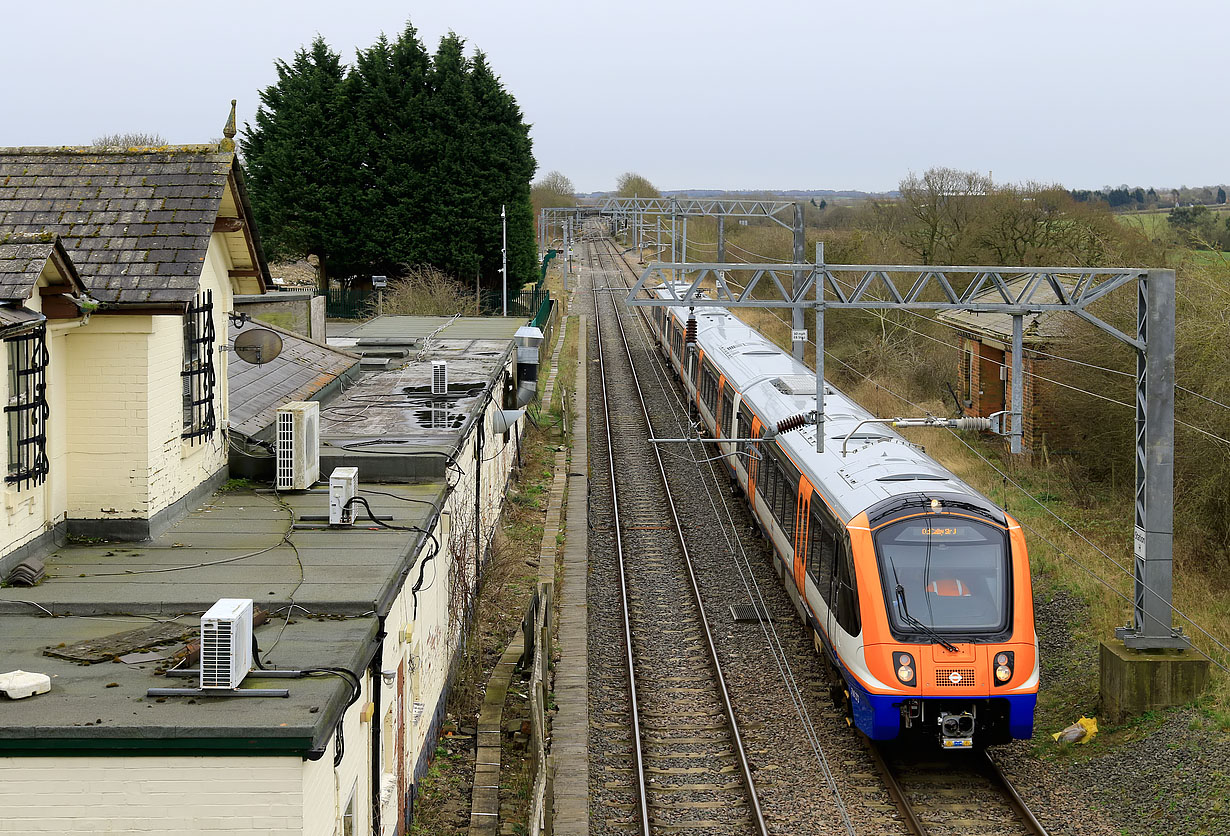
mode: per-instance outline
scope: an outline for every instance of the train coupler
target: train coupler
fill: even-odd
[[[972,712],[949,713],[941,712],[937,719],[940,730],[940,741],[943,749],[972,749],[974,744],[975,717]]]

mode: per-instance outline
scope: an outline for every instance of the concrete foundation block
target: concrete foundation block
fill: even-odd
[[[1127,648],[1119,638],[1101,642],[1100,653],[1100,688],[1103,716],[1114,724],[1151,710],[1190,703],[1196,699],[1207,684],[1209,673],[1209,661],[1193,650],[1173,650],[1141,651]]]

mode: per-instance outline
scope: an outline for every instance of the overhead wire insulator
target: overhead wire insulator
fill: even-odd
[[[808,415],[804,414],[796,414],[778,422],[776,426],[777,432],[780,434],[801,428],[809,423]]]
[[[974,417],[967,416],[953,419],[950,419],[949,427],[960,430],[988,430],[992,429],[992,422],[990,418]]]
[[[685,344],[694,344],[697,340],[697,320],[693,317],[689,317],[686,323],[684,339]]]

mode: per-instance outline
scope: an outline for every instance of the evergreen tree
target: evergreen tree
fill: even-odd
[[[346,193],[356,185],[354,151],[349,142],[344,69],[339,55],[331,50],[322,38],[317,37],[308,49],[298,50],[291,63],[276,62],[278,82],[261,93],[255,128],[247,125],[240,142],[244,155],[253,211],[260,226],[263,246],[270,259],[318,253],[327,271],[344,276],[361,259],[352,232],[359,219]]]
[[[1217,190],[1216,197],[1216,204],[1225,204],[1227,201],[1227,197],[1225,189],[1223,187],[1219,186]]]
[[[263,92],[255,128],[247,126],[242,142],[256,214],[272,257],[318,254],[331,275],[398,274],[409,266],[432,265],[470,284],[478,274],[489,289],[500,287],[501,205],[507,210],[510,292],[535,275],[536,254],[529,186],[536,167],[527,125],[513,96],[506,91],[481,52],[467,59],[464,41],[452,32],[442,39],[434,55],[428,53],[410,24],[393,42],[382,35],[371,47],[358,51],[353,69],[348,70],[320,37],[289,64],[278,62],[278,82]]]
[[[356,194],[367,222],[362,241],[365,261],[376,274],[397,274],[404,264],[426,263],[419,250],[419,231],[430,210],[425,169],[430,144],[428,133],[423,130],[423,114],[430,57],[409,24],[393,44],[383,36],[371,48],[357,52],[355,67],[348,78],[349,94],[353,105],[355,142],[359,149],[359,190]]]
[[[536,169],[528,128],[515,101],[491,70],[481,50],[473,60],[469,79],[477,120],[470,130],[474,143],[473,161],[476,178],[477,202],[480,212],[486,207],[487,215],[481,215],[478,227],[479,251],[483,256],[482,275],[497,287],[501,260],[501,238],[500,207],[504,206],[507,220],[509,288],[510,292],[535,274],[536,248],[534,236],[530,181]],[[493,223],[482,223],[482,217],[490,217]]]

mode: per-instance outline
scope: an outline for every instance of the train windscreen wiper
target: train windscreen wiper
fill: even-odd
[[[957,652],[958,648],[929,626],[918,620],[909,614],[905,598],[905,592],[902,585],[898,582],[895,592],[900,613],[906,623],[933,639],[950,652]]]

